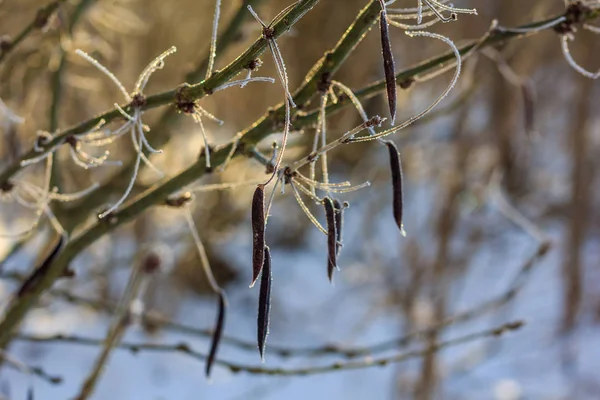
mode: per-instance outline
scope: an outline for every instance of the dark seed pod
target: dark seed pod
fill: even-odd
[[[394,142],[390,141],[386,141],[385,143],[388,148],[390,161],[390,167],[392,176],[393,196],[393,212],[396,223],[400,230],[402,235],[406,235],[403,226],[403,180],[401,162],[400,154]]]
[[[386,83],[387,96],[391,119],[391,124],[394,125],[395,121],[397,100],[396,87],[395,64],[389,34],[389,29],[387,19],[387,14],[384,1],[380,0],[382,9],[380,15],[380,21],[381,39],[384,71]]]
[[[271,299],[271,284],[272,280],[271,261],[271,257],[269,247],[265,245],[265,252],[264,263],[262,271],[258,308],[257,329],[257,339],[259,352],[262,360],[264,361],[264,355],[267,336],[269,332],[270,309]]]
[[[253,245],[253,274],[250,288],[254,285],[260,273],[264,263],[265,235],[265,204],[264,185],[259,184],[255,190],[252,202],[252,215]]]
[[[218,292],[219,298],[219,303],[217,319],[216,324],[211,341],[211,345],[205,368],[205,374],[207,378],[210,377],[212,367],[215,361],[218,348],[223,332],[227,305],[227,299],[225,294],[222,290]]]
[[[333,278],[333,272],[337,267],[337,237],[335,217],[335,212],[333,202],[329,197],[325,197],[323,200],[325,211],[327,227],[328,237],[328,277],[331,282]]]
[[[343,210],[344,208],[338,199],[333,199],[333,204],[335,212],[335,216],[336,238],[336,257],[338,257],[342,247],[342,238],[343,216]]]
[[[46,272],[53,262],[58,256],[67,243],[66,237],[61,235],[58,242],[55,246],[52,251],[44,261],[22,285],[17,293],[17,297],[21,297],[26,295],[30,288],[32,288],[46,273]]]

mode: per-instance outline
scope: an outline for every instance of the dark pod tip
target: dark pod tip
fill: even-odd
[[[263,363],[264,360],[266,341],[269,331],[271,295],[272,270],[271,269],[271,258],[269,246],[265,246],[265,255],[261,278],[257,322],[257,340],[259,352]]]
[[[386,88],[388,103],[391,119],[391,125],[395,124],[397,101],[395,65],[390,38],[389,33],[389,29],[387,19],[387,14],[385,9],[385,5],[382,1],[382,9],[380,15],[380,23],[381,39],[383,60],[384,72],[386,84]]]
[[[205,374],[208,379],[211,373],[212,368],[216,359],[218,348],[223,332],[226,314],[227,302],[226,294],[222,291],[218,291],[219,301],[217,319],[214,331],[212,336],[210,349],[206,364],[205,370]]]
[[[342,239],[343,217],[343,213],[344,207],[338,199],[334,199],[333,204],[335,212],[336,238],[336,257],[339,257],[342,247]]]
[[[400,153],[394,142],[390,141],[386,141],[385,143],[388,148],[389,154],[391,174],[392,176],[393,200],[393,214],[397,225],[402,235],[406,236],[403,226],[403,178]]]
[[[67,243],[67,239],[65,235],[61,235],[57,243],[54,247],[50,254],[46,257],[42,263],[33,273],[22,285],[17,293],[17,297],[21,297],[27,294],[30,289],[44,276],[46,272],[53,262],[59,255]]]
[[[252,222],[251,220],[253,235],[253,272],[250,288],[254,285],[260,273],[264,263],[265,235],[265,204],[264,185],[259,184],[254,193],[252,203]]]
[[[323,198],[323,203],[325,211],[327,227],[328,247],[328,269],[327,267],[329,281],[332,281],[333,277],[333,272],[337,267],[337,237],[338,237],[336,229],[335,214],[334,205],[332,199],[328,197]]]

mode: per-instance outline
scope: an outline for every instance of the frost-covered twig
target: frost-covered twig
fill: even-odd
[[[263,22],[249,4],[248,10],[262,27],[262,36],[268,43],[279,77],[281,83],[284,90],[285,115],[283,133],[279,153],[275,165],[274,170],[270,177],[264,184],[266,186],[276,177],[278,170],[283,158],[289,132],[290,131],[291,107],[296,107],[293,97],[290,92],[287,72],[284,60],[278,45],[274,37],[274,32],[272,26],[274,22],[278,19],[279,15],[274,18],[272,22],[268,26]]]
[[[112,224],[96,223],[70,243],[62,254],[50,268],[47,275],[38,282],[28,295],[8,307],[4,320],[0,322],[0,346],[4,346],[8,343],[12,332],[35,301],[60,275],[63,269],[74,256],[103,235],[135,217],[153,205],[162,203],[167,196],[199,178],[206,171],[201,158],[199,163],[193,165],[167,181],[148,190],[126,206],[115,212]],[[340,62],[350,53],[353,47],[349,42],[356,44],[370,25],[363,19],[360,24],[365,24],[364,29],[350,30],[344,37],[344,48],[333,54],[334,67],[329,64],[314,69],[294,98],[299,104],[303,104],[314,94],[316,83],[320,80],[322,71],[332,70],[336,71]],[[274,119],[278,119],[277,109],[272,115],[267,116],[245,132],[243,144],[252,146],[269,133]],[[398,74],[400,82],[425,71],[436,68],[439,64],[450,60],[454,55],[450,53],[425,62]],[[281,18],[280,33],[289,26],[283,23],[293,24],[297,21],[289,14],[301,15],[314,4],[308,0],[297,3],[286,15],[291,18]],[[498,33],[491,36],[483,45],[518,37],[523,35],[510,33]],[[233,146],[229,145],[215,149],[212,160],[222,162]],[[176,93],[153,96],[152,106],[171,101]],[[18,169],[13,166],[0,175],[0,183],[7,181]],[[379,6],[373,2],[364,9],[365,13],[374,13],[373,18],[377,15]],[[248,58],[243,57],[235,62],[240,68],[237,72],[241,71],[250,58],[248,53]],[[196,90],[202,91],[204,87],[211,88],[207,82],[186,93],[196,96]],[[77,129],[87,130],[97,122],[98,118]],[[217,79],[226,76],[219,72],[211,78],[213,86]],[[460,49],[461,53],[468,51],[473,45],[467,45]],[[372,86],[369,90],[380,91]],[[256,59],[256,54],[252,53],[252,59]],[[587,20],[592,16],[586,16]],[[343,103],[339,102],[341,108]]]
[[[176,47],[172,47],[157,57],[142,71],[137,80],[131,94],[129,94],[117,77],[113,74],[105,67],[86,53],[81,50],[77,50],[76,53],[88,61],[109,78],[117,87],[123,96],[126,102],[131,103],[133,110],[133,115],[128,113],[115,102],[115,107],[126,121],[123,125],[113,132],[108,135],[108,141],[111,137],[119,137],[123,134],[129,131],[134,149],[136,153],[136,157],[132,176],[127,187],[121,197],[110,207],[99,215],[99,218],[103,218],[115,211],[126,199],[133,188],[137,177],[141,160],[161,176],[163,175],[148,159],[144,154],[144,150],[148,150],[152,153],[159,153],[163,151],[155,150],[149,143],[145,135],[150,129],[142,121],[143,107],[147,101],[143,91],[146,86],[151,75],[156,71],[163,68],[164,64],[164,59],[176,51]],[[106,160],[106,156],[99,159],[88,159],[84,157],[85,162],[82,164],[100,165]],[[73,159],[77,159],[76,155],[81,155],[81,151],[78,152],[78,148],[72,144],[75,154]],[[102,143],[106,143],[106,139]]]
[[[385,137],[407,127],[427,114],[437,106],[449,93],[453,89],[459,78],[461,70],[461,56],[459,51],[451,40],[441,35],[423,31],[406,31],[406,34],[412,37],[415,36],[421,36],[434,38],[443,41],[450,46],[453,51],[456,58],[456,71],[451,81],[448,86],[439,97],[435,99],[433,103],[421,112],[402,123],[382,132],[369,136],[351,139],[352,142],[357,142],[368,141]]]

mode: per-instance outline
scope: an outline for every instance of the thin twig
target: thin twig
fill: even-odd
[[[197,100],[211,93],[216,88],[224,84],[241,72],[252,61],[259,57],[268,47],[268,40],[260,37],[241,55],[227,66],[215,73],[208,79],[197,84],[184,86],[147,97],[144,105],[140,107],[135,107],[131,104],[121,105],[122,110],[132,116],[135,110],[144,111],[168,104],[172,104],[183,97],[188,101]],[[18,162],[8,167],[0,176],[0,183],[6,182],[22,168],[19,162],[35,157],[53,150],[56,146],[63,145],[68,137],[86,132],[95,126],[102,120],[108,123],[118,118],[122,118],[122,114],[116,106],[115,109],[106,112],[96,117],[53,135],[53,139],[42,145],[40,151],[31,150],[21,157]],[[305,14],[317,4],[320,0],[300,0],[295,6],[290,8],[277,22],[272,25],[272,38],[276,39],[286,32]]]
[[[169,180],[151,188],[129,202],[109,220],[96,223],[73,239],[62,254],[28,295],[10,304],[6,311],[4,319],[0,323],[0,349],[9,342],[15,328],[42,293],[50,287],[54,281],[60,277],[68,264],[75,256],[102,236],[135,217],[155,204],[161,203],[171,194],[201,177],[205,172],[204,160],[202,156],[196,163]],[[205,95],[205,91],[214,85],[228,80],[267,47],[266,41],[260,39],[235,61],[208,80],[197,85],[191,86],[192,90],[188,94],[195,98]],[[336,69],[337,57],[332,63],[329,57],[324,57],[321,62],[321,67],[311,70],[311,74],[302,87],[293,98],[298,104],[302,104],[315,93],[317,84],[321,77],[318,73],[323,70]],[[301,1],[287,12],[287,18],[282,18],[273,26],[276,35],[280,35],[296,22],[298,18],[314,5],[318,0]],[[434,69],[453,58],[455,54],[451,53],[420,64],[397,75],[400,82],[404,82],[418,74]],[[255,144],[269,133],[273,125],[273,118],[268,114],[245,132],[244,140],[246,144]],[[364,29],[360,32],[349,30],[344,37],[357,34],[353,41],[349,39],[340,41],[339,55],[341,63],[364,34]],[[491,34],[481,47],[502,41],[522,37],[528,34],[505,32]],[[112,111],[99,117],[81,124],[70,130],[83,132],[94,126],[102,118],[116,118],[119,111]],[[171,101],[176,93],[172,91],[149,97],[148,107],[154,107]],[[226,159],[233,144],[216,149],[212,156],[213,165],[217,166]],[[17,163],[0,175],[0,183],[4,182],[21,168]],[[365,8],[374,14],[369,26],[374,22],[380,8],[378,1],[374,1]],[[600,14],[597,9],[581,17],[586,23]],[[384,85],[380,89],[376,83],[365,90],[372,93],[381,91]],[[459,49],[462,54],[468,52],[477,42]],[[549,23],[551,19],[524,26],[533,27]],[[281,111],[272,113],[276,116]]]
[[[65,0],[55,0],[37,10],[36,14],[33,20],[18,33],[16,37],[6,44],[0,50],[0,63],[4,60],[7,55],[11,52],[31,34],[35,31],[44,28],[52,15]]]
[[[387,366],[391,364],[404,362],[412,359],[419,358],[432,351],[438,352],[448,348],[488,338],[494,338],[519,329],[524,325],[524,321],[515,321],[493,328],[469,334],[445,341],[435,343],[423,349],[410,351],[387,357],[375,358],[371,357],[319,366],[295,368],[296,369],[270,368],[240,364],[219,359],[215,360],[215,364],[228,369],[233,372],[244,372],[255,375],[294,376],[303,375],[313,375],[345,370],[363,369],[378,366]],[[122,342],[116,347],[134,352],[147,351],[173,353],[181,353],[198,360],[205,361],[208,355],[196,351],[189,345],[185,343],[168,344]],[[97,339],[73,336],[62,336],[40,337],[25,335],[20,335],[19,340],[44,343],[53,342],[76,344],[88,346],[97,346],[102,344],[101,340]]]

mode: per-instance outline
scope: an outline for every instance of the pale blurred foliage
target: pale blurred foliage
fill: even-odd
[[[380,222],[391,218],[387,164],[383,150],[375,145],[348,146],[330,156],[334,177],[360,182],[370,178],[375,187],[349,197],[361,204],[361,210],[383,210],[365,214],[358,227],[348,227],[356,245],[346,251],[346,279],[354,284],[371,284],[383,291],[381,304],[400,314],[408,326],[426,327],[436,320],[436,263],[443,263],[449,270],[447,284],[460,283],[476,250],[487,246],[495,258],[503,258],[502,245],[495,249],[494,236],[513,227],[501,218],[482,215],[490,173],[499,165],[512,200],[540,225],[558,227],[555,237],[563,261],[565,289],[575,284],[580,299],[575,305],[565,293],[564,314],[557,323],[570,330],[568,313],[600,314],[600,290],[581,286],[586,275],[598,281],[598,266],[579,254],[585,246],[597,246],[599,232],[597,154],[600,147],[597,82],[586,80],[572,71],[563,59],[557,34],[549,31],[499,47],[503,56],[518,75],[531,78],[538,92],[536,107],[538,137],[528,138],[523,129],[523,107],[519,89],[504,81],[492,62],[482,56],[442,107],[452,102],[472,79],[476,88],[463,107],[426,125],[418,125],[399,135],[407,187],[407,237],[391,252],[377,239]],[[70,51],[59,125],[61,129],[89,118],[120,101],[119,94],[106,78],[72,52],[80,47],[106,65],[129,88],[148,62],[173,44],[178,50],[151,79],[146,92],[150,94],[178,86],[188,70],[202,60],[208,49],[214,2],[210,0],[100,0],[87,12],[67,47]],[[0,97],[26,122],[4,133],[0,153],[3,167],[30,147],[37,129],[47,129],[50,98],[49,73],[56,66],[58,31],[66,15],[62,10],[43,34],[35,34],[11,55],[0,70]],[[136,254],[123,246],[164,241],[172,244],[177,260],[177,284],[203,293],[207,289],[180,213],[158,207],[93,247],[76,267],[83,275],[98,278],[96,288],[113,300],[119,291],[110,286],[110,269],[127,268]],[[248,246],[250,240],[249,213],[251,187],[203,196],[197,202],[195,217],[218,279],[225,284],[243,270],[244,280],[249,269],[249,254],[230,254],[233,240]],[[288,70],[293,90],[318,58],[334,45],[367,0],[323,0],[279,42]],[[227,90],[202,100],[201,105],[226,123],[223,127],[207,122],[213,143],[222,143],[257,119],[268,108],[284,100],[280,85],[250,84],[247,88]],[[504,26],[515,26],[562,12],[564,2],[543,0],[460,1],[460,7],[478,7],[480,17],[462,16],[458,22],[434,28],[458,42],[483,35],[494,17]],[[171,141],[154,160],[170,175],[192,163],[202,147],[199,131],[190,118],[181,117],[170,128]],[[374,28],[334,78],[355,89],[382,78],[379,38]],[[270,222],[271,247],[305,248],[304,234],[314,229],[287,195]],[[392,29],[397,70],[447,50],[443,45],[424,38],[412,39]],[[439,92],[448,80],[448,75],[399,93],[399,120],[417,112]],[[44,1],[6,0],[0,2],[0,25],[2,32],[17,32]],[[61,188],[84,188],[90,180],[106,180],[113,172],[110,166],[90,173],[74,167],[65,154],[60,159],[63,166]],[[579,33],[572,50],[575,58],[591,70],[600,66],[600,40],[588,33]],[[247,18],[238,41],[218,57],[216,67],[221,68],[240,53],[261,33],[258,24]],[[237,160],[222,174],[206,181],[238,181],[262,176],[263,168],[249,160]],[[156,282],[147,306],[171,312],[177,308],[180,292],[164,282]],[[330,131],[338,133],[359,123],[354,111],[346,111],[330,119]],[[519,386],[510,380],[499,382],[494,395],[499,399],[521,399]],[[265,1],[257,10],[266,21],[292,2],[288,0]],[[133,155],[126,139],[111,149],[113,158],[126,160]],[[384,98],[376,97],[366,101],[365,108],[370,115],[384,112]],[[224,1],[221,27],[225,26],[241,1]],[[275,76],[272,58],[265,52],[260,76]],[[438,246],[459,241],[459,251],[440,254]],[[309,142],[311,134],[293,139],[296,147]],[[145,122],[151,126],[161,110],[149,112]],[[157,178],[148,170],[142,181],[149,184]],[[415,1],[399,0],[397,6],[414,6]],[[575,190],[577,171],[585,175]],[[569,274],[576,268],[583,272],[576,278]],[[447,299],[448,315],[453,310],[451,299]],[[73,0],[64,7],[72,11]]]

